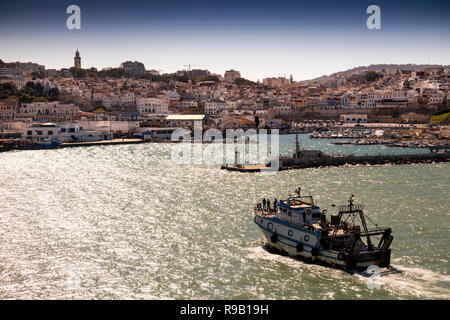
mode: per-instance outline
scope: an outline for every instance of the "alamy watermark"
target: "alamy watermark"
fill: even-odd
[[[366,12],[368,14],[372,14],[367,18],[366,23],[366,25],[369,30],[372,30],[377,29],[377,30],[381,29],[381,10],[379,6],[377,5],[371,5],[367,7]]]
[[[67,271],[66,286],[68,290],[79,290],[81,286],[81,273],[77,266],[70,266]]]
[[[379,267],[375,265],[371,265],[367,268],[366,272],[371,275],[367,278],[366,284],[367,288],[372,290],[375,289],[380,289],[383,282],[381,278],[381,272]]]
[[[77,30],[81,29],[81,8],[77,5],[69,5],[66,10],[66,13],[71,15],[66,19],[66,27],[70,30]],[[366,25],[369,30],[377,30],[381,29],[381,8],[377,5],[369,5],[366,10],[366,14],[370,14],[366,21]]]
[[[79,29],[77,30],[81,29],[81,10],[79,6],[77,5],[71,5],[67,7],[66,12],[66,13],[71,15],[66,19],[66,27],[70,30]]]

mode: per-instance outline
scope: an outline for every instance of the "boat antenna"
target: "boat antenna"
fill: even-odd
[[[352,194],[349,199],[348,201],[349,207],[349,211],[352,211],[353,209],[354,195]]]

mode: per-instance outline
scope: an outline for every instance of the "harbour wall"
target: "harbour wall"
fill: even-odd
[[[444,153],[411,154],[401,155],[369,155],[357,156],[353,155],[335,156],[326,156],[314,158],[304,158],[282,157],[280,159],[281,170],[295,169],[316,167],[329,166],[358,165],[400,164],[423,163],[442,162],[446,162],[450,160],[450,155],[449,151]]]

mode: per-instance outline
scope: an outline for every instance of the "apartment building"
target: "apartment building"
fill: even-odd
[[[383,101],[389,101],[393,104],[405,105],[405,100],[408,104],[408,95],[407,91],[403,90],[372,90],[374,91],[361,92],[355,93],[355,103],[359,105],[363,108],[371,108],[375,107]]]
[[[149,97],[136,97],[136,106],[137,110],[140,115],[163,114],[169,114],[169,99],[165,99]]]
[[[225,72],[224,77],[226,82],[232,82],[237,79],[240,78],[241,78],[241,76],[240,72],[232,69]]]
[[[271,78],[264,78],[263,81],[263,85],[268,86],[276,87],[280,87],[288,85],[290,83],[288,79],[284,77],[273,77]]]

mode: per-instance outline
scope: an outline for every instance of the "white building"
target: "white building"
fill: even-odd
[[[220,113],[222,110],[230,108],[229,107],[229,106],[226,102],[214,101],[206,101],[205,104],[205,114],[210,115],[212,115]]]
[[[110,92],[102,97],[102,106],[106,108],[108,108],[119,105],[119,97],[114,94],[115,93]]]
[[[42,122],[54,122],[72,120],[81,112],[78,107],[73,104],[62,104],[57,101],[53,102],[36,102],[32,103],[24,104],[19,108],[19,114],[16,115],[16,120],[30,120]]]
[[[166,120],[168,123],[170,127],[185,127],[192,128],[194,127],[194,123],[199,122],[202,126],[205,116],[206,115],[199,115],[177,114],[173,114],[168,116],[167,116]]]
[[[72,142],[93,141],[97,141],[111,139],[112,135],[110,131],[106,129],[101,131],[83,130],[78,123],[60,124],[58,125],[54,123],[44,123],[42,124],[33,124],[22,129],[22,140],[29,142],[47,141],[54,140],[61,142]]]
[[[119,104],[122,106],[131,106],[136,104],[136,97],[134,92],[124,92],[126,93],[121,93],[119,97]]]
[[[407,91],[403,90],[374,90],[376,91],[361,92],[355,93],[355,102],[363,108],[371,108],[375,107],[382,101],[390,101],[394,104],[397,103],[403,105],[405,101],[408,102],[408,95]]]
[[[432,90],[434,91],[429,92],[427,97],[429,105],[430,104],[438,104],[443,102],[445,98],[445,93],[441,91],[437,90]]]

